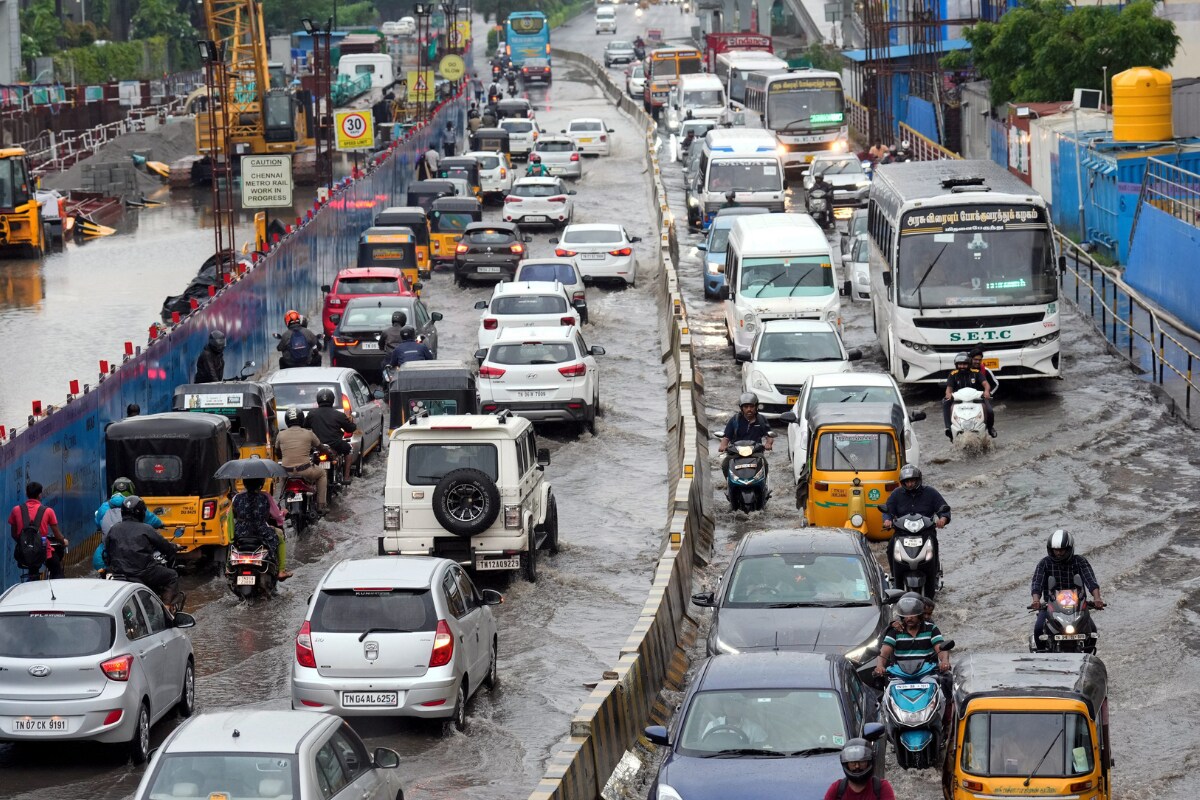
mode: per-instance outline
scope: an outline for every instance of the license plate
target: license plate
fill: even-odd
[[[68,729],[68,721],[65,719],[43,718],[36,718],[32,719],[15,719],[13,722],[13,732],[66,732]]]
[[[380,345],[376,342],[361,342],[359,347],[363,350],[379,350]]]
[[[586,144],[594,142],[592,138],[581,138],[577,141],[582,144]]]
[[[996,370],[1000,368],[1000,360],[997,358],[993,358],[989,359],[983,359],[982,366],[990,370]]]
[[[482,266],[477,269],[481,273],[500,273],[500,267],[496,266]]]
[[[331,462],[327,461],[320,462],[320,468],[324,470],[331,470]]]
[[[525,398],[542,398],[546,397],[548,393],[545,391],[517,391],[516,393],[518,397]]]
[[[256,584],[257,580],[256,576],[252,575],[238,575],[236,582],[237,585],[250,585],[252,586]]]
[[[523,218],[525,222],[546,222],[548,217],[540,215],[530,215]]]
[[[810,163],[813,159],[813,155],[810,154],[803,157],[805,158],[803,159],[804,163]]]
[[[399,699],[397,692],[344,692],[340,695],[343,707],[394,707],[398,705]]]
[[[1087,634],[1074,634],[1068,635],[1065,634],[1061,635],[1054,635],[1054,641],[1075,640],[1083,640],[1087,638]]]
[[[475,569],[479,571],[492,570],[515,570],[520,568],[520,561],[519,557],[512,557],[510,558],[489,559],[481,558],[476,560]]]
[[[899,691],[916,691],[925,690],[929,684],[921,683],[910,683],[908,684],[899,684],[894,686],[893,688]]]
[[[602,260],[605,258],[605,254],[601,253],[582,253],[580,255],[581,259],[586,260]]]
[[[559,174],[565,172],[565,167],[549,167],[548,171],[552,175]]]
[[[904,537],[902,540],[902,544],[906,547],[917,547],[923,545],[923,539],[920,537]]]
[[[794,406],[798,400],[798,396],[788,395],[786,398],[786,403],[790,406]]]
[[[291,496],[289,502],[303,502],[303,496],[297,493]]]

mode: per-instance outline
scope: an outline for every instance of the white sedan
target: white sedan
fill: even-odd
[[[543,224],[559,227],[569,224],[573,216],[573,202],[571,197],[577,193],[573,190],[568,190],[562,180],[556,177],[526,177],[517,181],[505,197],[502,213],[504,220],[524,225]]]
[[[550,239],[550,244],[556,245],[555,256],[574,258],[587,284],[601,280],[618,280],[631,287],[636,284],[637,260],[632,244],[642,241],[640,237],[630,236],[620,224],[600,224],[571,224],[564,229],[559,239]]]
[[[611,153],[611,134],[615,132],[600,118],[581,118],[572,120],[566,129],[560,131],[571,138],[580,153],[607,156]]]
[[[742,391],[758,394],[761,414],[770,420],[792,409],[806,381],[814,375],[849,372],[851,361],[861,359],[861,351],[855,350],[847,351],[834,323],[816,320],[778,319],[764,322],[747,355],[743,354],[738,359],[742,363]]]
[[[905,418],[904,438],[905,462],[920,466],[920,447],[910,423],[926,419],[925,411],[909,411],[895,380],[888,373],[868,372],[817,374],[806,381],[790,413],[795,419],[786,419],[788,444],[793,466],[794,480],[798,481],[806,462],[809,431],[807,420],[809,408],[819,404],[828,403],[882,402],[899,404]]]

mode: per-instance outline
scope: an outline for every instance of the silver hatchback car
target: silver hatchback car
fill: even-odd
[[[535,151],[551,175],[572,179],[578,179],[582,177],[582,166],[579,152],[576,145],[569,137],[554,135],[543,135],[536,144]]]
[[[480,686],[495,687],[497,680],[497,627],[490,606],[503,602],[496,590],[478,590],[462,568],[452,560],[427,557],[378,557],[340,561],[323,576],[312,596],[304,623],[297,637],[291,679],[292,709],[332,712],[342,716],[400,716],[442,720],[446,731],[466,728],[466,704]]]
[[[82,740],[109,743],[127,743],[132,761],[141,765],[150,753],[150,727],[175,709],[188,717],[194,710],[194,662],[191,641],[180,629],[194,626],[194,618],[180,611],[171,626],[160,600],[144,585],[129,582],[80,578],[17,584],[0,596],[0,735],[0,741],[61,743]]]

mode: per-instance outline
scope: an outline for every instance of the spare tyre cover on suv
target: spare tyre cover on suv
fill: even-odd
[[[448,472],[435,486],[432,499],[434,516],[442,527],[453,534],[466,537],[473,536],[487,530],[497,518],[500,508],[500,494],[495,482],[483,471],[470,468],[463,468]]]

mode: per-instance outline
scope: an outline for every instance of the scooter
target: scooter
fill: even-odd
[[[136,577],[117,572],[111,572],[102,569],[104,579],[141,583],[142,581]],[[160,552],[156,551],[151,555],[153,559],[162,565],[176,571],[176,559],[174,555],[169,558]],[[182,612],[187,595],[181,591],[177,591],[174,600],[169,606],[172,613]],[[171,539],[178,539],[184,536],[184,527],[176,527]],[[160,593],[158,598],[163,599]]]
[[[302,533],[306,527],[317,520],[317,487],[304,478],[297,475],[292,475],[287,478],[283,496],[286,503],[286,517],[291,523],[297,534]],[[315,449],[312,453],[313,463],[327,470],[331,468],[328,454]]]
[[[964,387],[952,393],[953,403],[950,417],[953,440],[957,446],[971,450],[981,450],[990,446],[991,439],[987,431],[982,402],[983,392],[971,387]]]
[[[1088,602],[1084,585],[1080,576],[1074,575],[1074,588],[1058,588],[1053,577],[1047,579],[1051,598],[1046,605],[1047,611],[1043,632],[1039,640],[1031,632],[1029,642],[1030,652],[1047,652],[1094,653],[1098,642],[1098,633],[1090,612],[1103,610],[1093,606]],[[1030,608],[1031,613],[1036,613],[1038,609]]]
[[[813,188],[807,192],[806,204],[808,213],[825,231],[833,228],[833,217],[828,193],[825,189]]]
[[[727,479],[727,498],[733,511],[753,512],[763,510],[770,496],[770,491],[767,484],[768,467],[763,443],[747,440],[732,442],[729,449],[733,452],[729,460]]]
[[[637,61],[644,61],[646,53],[645,48],[645,44],[641,45],[634,43],[634,56]]]
[[[226,578],[232,592],[241,599],[247,599],[256,594],[265,597],[273,596],[276,586],[278,569],[276,553],[261,540],[248,538],[235,540],[230,547],[228,561],[226,565]]]
[[[894,533],[890,544],[893,567],[893,585],[898,589],[916,592],[932,599],[941,587],[941,567],[934,550],[935,522],[931,518],[918,514],[909,514],[893,521]]]
[[[886,671],[889,681],[883,693],[883,721],[894,750],[898,765],[903,769],[926,769],[940,766],[945,742],[945,698],[937,677],[938,667],[936,662],[923,659],[907,659],[888,666]],[[945,641],[941,650],[952,650],[954,641]]]

